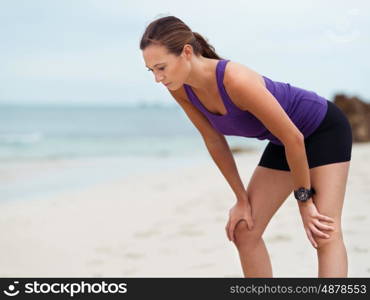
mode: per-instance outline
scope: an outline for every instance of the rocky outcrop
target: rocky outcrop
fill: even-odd
[[[230,146],[230,148],[231,152],[235,154],[244,153],[251,153],[256,151],[256,150],[251,148],[245,147],[234,146]]]
[[[353,142],[370,142],[370,104],[363,101],[356,97],[348,97],[343,94],[337,94],[334,98],[334,102],[344,113],[347,117],[350,123],[352,128]]]

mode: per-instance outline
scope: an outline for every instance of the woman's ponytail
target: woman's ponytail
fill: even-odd
[[[200,47],[199,52],[200,52],[202,56],[209,58],[217,59],[221,59],[223,58],[219,57],[215,51],[215,48],[210,44],[207,41],[203,36],[196,32],[193,32],[193,34],[196,40],[196,43],[199,44]]]

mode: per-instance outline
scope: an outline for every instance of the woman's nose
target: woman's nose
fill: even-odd
[[[159,75],[155,75],[155,78],[156,82],[161,82],[163,78],[163,76]]]

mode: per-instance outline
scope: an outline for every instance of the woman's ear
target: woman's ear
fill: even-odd
[[[182,54],[184,58],[191,58],[191,57],[193,54],[193,49],[191,45],[189,44],[185,44],[183,48],[183,50],[181,56]]]

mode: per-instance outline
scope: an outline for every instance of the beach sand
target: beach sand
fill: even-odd
[[[124,179],[50,197],[0,204],[1,213],[0,224],[0,277],[243,277],[236,247],[226,238],[225,227],[229,210],[235,201],[234,194],[210,157],[209,160],[195,167],[182,168],[178,170],[159,170],[157,174],[137,174]],[[354,144],[342,221],[343,231],[349,259],[349,277],[370,277],[370,218],[367,214],[370,210],[370,144]],[[268,225],[264,237],[272,261],[274,277],[317,277],[317,260],[315,251],[307,239],[301,220],[296,200],[291,194]],[[259,159],[261,151],[235,154],[239,172],[246,186]]]

